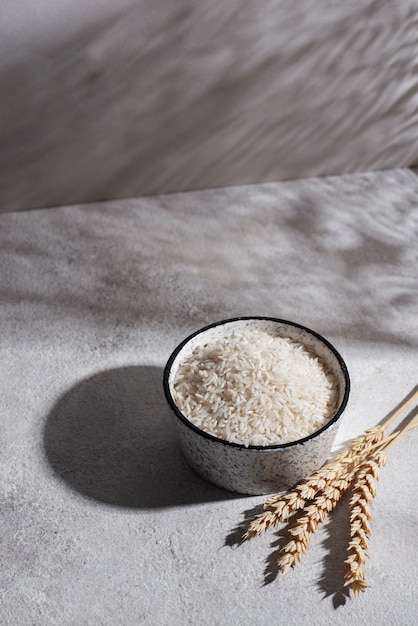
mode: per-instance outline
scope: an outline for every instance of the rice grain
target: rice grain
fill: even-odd
[[[301,344],[288,338],[274,337],[266,332],[258,330],[244,330],[197,347],[180,365],[174,380],[174,398],[178,407],[185,417],[197,427],[221,439],[244,445],[273,445],[291,442],[312,434],[324,426],[335,413],[337,406],[337,384],[334,376],[316,356],[312,354]]]

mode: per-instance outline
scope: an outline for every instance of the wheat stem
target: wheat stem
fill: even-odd
[[[418,421],[414,421],[418,416],[418,410],[416,410],[409,418],[405,424],[399,430],[394,432],[381,443],[378,449],[387,451],[396,441],[408,431],[418,426]]]
[[[412,403],[418,398],[418,384],[412,391],[398,407],[398,408],[393,411],[382,425],[386,430],[390,426],[403,411]]]

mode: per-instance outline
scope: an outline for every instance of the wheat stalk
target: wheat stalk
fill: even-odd
[[[345,579],[345,586],[351,588],[355,596],[366,590],[367,585],[365,580],[364,569],[365,560],[368,553],[368,544],[371,534],[370,521],[372,517],[371,510],[372,503],[376,493],[376,484],[380,476],[380,467],[385,464],[386,456],[382,449],[365,461],[358,471],[355,478],[352,495],[350,499],[350,537],[347,552]]]
[[[309,501],[313,500],[330,481],[346,476],[350,470],[367,458],[368,454],[387,440],[387,446],[405,431],[417,425],[408,423],[403,429],[385,438],[387,428],[394,420],[418,395],[418,390],[394,411],[384,423],[365,431],[362,436],[354,440],[349,447],[339,453],[334,460],[323,466],[289,492],[272,496],[265,501],[263,510],[249,525],[242,539],[244,541],[251,539],[287,520],[292,515],[303,508]]]
[[[418,396],[418,385],[409,395],[388,417],[382,424],[367,430],[348,447],[337,455],[334,460],[326,464],[303,481],[297,484],[292,490],[269,497],[264,504],[264,510],[251,521],[243,537],[243,541],[257,536],[269,528],[287,520],[299,511],[303,514],[296,518],[293,525],[287,530],[290,538],[282,549],[278,564],[280,570],[285,573],[300,563],[309,546],[311,537],[318,527],[335,508],[344,493],[351,487],[352,493],[350,500],[350,536],[347,553],[345,576],[345,584],[356,596],[366,589],[364,568],[371,531],[370,524],[372,503],[376,493],[375,487],[380,475],[380,467],[385,464],[387,450],[405,433],[418,425],[418,409],[409,415],[404,424],[400,429],[387,436],[387,428]]]
[[[388,417],[383,424],[386,429],[392,424],[401,413],[405,411],[408,406],[418,399],[418,384],[410,393],[398,406],[395,410],[390,413]]]

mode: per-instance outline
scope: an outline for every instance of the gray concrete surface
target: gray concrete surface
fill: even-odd
[[[2,0],[0,25],[0,212],[21,209],[277,180],[409,166],[418,161],[418,90],[417,67],[418,41],[418,6],[415,0],[384,0],[293,2],[286,0],[214,0],[208,4],[198,0],[123,0],[116,3],[109,0]]]
[[[161,385],[162,369],[171,351],[185,335],[207,323],[235,315],[271,315],[300,322],[327,336],[345,356],[352,379],[352,394],[337,437],[336,448],[383,418],[417,385],[418,301],[417,251],[418,219],[418,177],[408,170],[382,172],[258,185],[0,215],[1,322],[0,431],[1,626],[146,626],[345,625],[374,624],[411,626],[417,622],[418,528],[416,431],[411,432],[390,451],[373,508],[373,533],[366,570],[370,588],[358,599],[347,598],[342,587],[344,548],[347,535],[346,507],[340,508],[315,538],[303,564],[285,577],[276,576],[274,561],[277,551],[274,533],[237,547],[238,531],[264,498],[232,495],[203,482],[185,465],[179,450]]]

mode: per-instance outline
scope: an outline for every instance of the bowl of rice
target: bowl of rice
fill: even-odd
[[[287,489],[322,466],[330,455],[338,424],[348,401],[350,386],[349,374],[344,360],[331,343],[316,332],[294,322],[268,317],[240,317],[214,323],[195,332],[179,344],[169,358],[164,371],[164,393],[173,413],[181,447],[187,462],[201,477],[218,486],[234,492],[252,495],[265,494]]]

